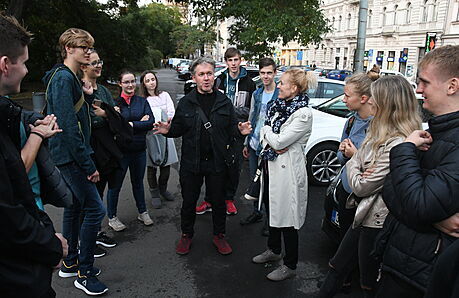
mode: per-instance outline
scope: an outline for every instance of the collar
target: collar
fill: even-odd
[[[125,93],[123,92],[125,91],[122,91],[120,96],[125,100],[125,102],[129,105],[132,98],[135,94],[131,95],[129,95]]]

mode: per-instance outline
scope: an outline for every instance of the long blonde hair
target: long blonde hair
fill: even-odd
[[[372,164],[376,161],[379,146],[383,145],[390,139],[396,137],[406,137],[414,131],[421,128],[420,106],[416,98],[412,87],[406,79],[400,76],[385,76],[372,83],[371,88],[372,97],[375,107],[375,114],[367,132],[365,140],[361,146],[370,145],[372,154]]]

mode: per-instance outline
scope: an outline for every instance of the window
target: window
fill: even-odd
[[[339,16],[338,23],[338,31],[341,31],[342,27],[341,29],[342,23],[342,16]]]
[[[409,24],[411,19],[411,15],[412,7],[410,1],[407,5],[406,11],[406,15],[405,22],[407,24]]]
[[[371,28],[372,18],[372,10],[369,10],[368,17],[368,19],[367,28]]]
[[[331,83],[323,83],[323,98],[332,98],[340,95],[344,93],[344,86],[343,84]]]
[[[398,10],[397,12],[398,8],[398,5],[395,5],[394,8],[394,19],[393,24],[396,25],[397,25],[397,16]]]
[[[347,24],[346,24],[348,31],[351,27],[351,14],[349,13],[347,17]]]
[[[382,19],[382,26],[385,26],[386,24],[386,7],[383,8]]]
[[[436,0],[434,0],[432,9],[432,21],[436,21],[437,19],[437,6],[438,4]]]
[[[335,17],[333,17],[332,20],[332,28],[335,29],[336,29],[335,24]]]
[[[421,8],[422,10],[422,17],[421,22],[427,22],[428,11],[427,0],[424,0],[423,5]]]

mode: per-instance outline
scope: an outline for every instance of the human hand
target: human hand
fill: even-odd
[[[37,133],[38,134],[44,138],[49,138],[57,134],[58,133],[62,132],[62,129],[59,129],[59,127],[56,121],[57,121],[57,117],[53,115],[48,115],[42,120],[38,120],[34,123],[39,125],[36,125],[38,126],[29,125],[31,132]]]
[[[63,236],[61,233],[55,233],[55,235],[61,242],[62,247],[63,251],[63,258],[67,257],[68,253],[68,245],[67,241]]]
[[[243,150],[242,151],[243,157],[247,159],[248,157],[249,159],[249,151],[247,146],[244,146]]]
[[[142,121],[147,121],[151,118],[150,117],[149,115],[145,115],[139,120]]]
[[[447,234],[454,237],[459,238],[459,213],[456,213],[450,217],[440,222],[434,224],[434,227],[446,234]]]
[[[374,174],[375,169],[373,168],[368,168],[370,169],[366,169],[363,174],[362,172],[362,178],[368,178],[373,172]]]
[[[280,150],[274,150],[276,153],[280,155],[288,151],[289,150],[288,147]]]
[[[119,113],[120,113],[120,107],[119,106],[115,106],[114,109],[116,111]]]
[[[97,183],[100,179],[100,175],[98,171],[96,170],[94,173],[87,177],[88,180],[94,183]]]
[[[94,104],[92,104],[93,109],[96,116],[100,117],[107,118],[107,114],[106,114],[105,110],[98,106]]]
[[[159,121],[158,122],[154,124],[153,131],[154,129],[154,134],[167,134],[169,131],[171,125],[171,121],[169,119],[167,122],[163,122]]]
[[[348,139],[345,139],[341,142],[340,142],[338,150],[343,153],[344,153],[346,144],[347,144]]]
[[[410,142],[414,144],[419,150],[426,151],[430,148],[430,145],[433,141],[431,134],[429,132],[422,130],[414,130],[405,140],[405,142]]]
[[[350,158],[356,153],[358,149],[355,146],[350,139],[346,139],[346,141],[344,147],[344,153],[345,157]]]
[[[248,122],[239,122],[238,124],[238,128],[241,134],[244,135],[248,135],[252,130],[251,124],[250,121],[246,121]]]
[[[88,81],[86,81],[82,80],[82,88],[84,93],[88,95],[92,95],[94,91],[92,84]]]

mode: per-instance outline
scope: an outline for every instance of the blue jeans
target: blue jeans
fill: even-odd
[[[249,164],[249,171],[250,179],[253,179],[255,175],[257,167],[258,167],[258,156],[256,155],[256,151],[249,146],[248,145],[249,156],[248,160]],[[254,209],[253,213],[261,213],[261,210],[258,210],[258,201],[254,201],[253,203]]]
[[[67,239],[69,248],[68,255],[65,259],[66,264],[75,264],[78,258],[80,274],[88,276],[93,266],[94,260],[94,250],[96,243],[96,238],[102,221],[106,213],[104,206],[96,188],[95,184],[88,180],[84,171],[74,163],[72,163],[58,167],[63,177],[73,194],[73,206],[69,208],[64,208],[63,225],[63,236]],[[83,212],[84,216],[80,227],[80,216]],[[79,247],[80,251],[78,254],[78,240],[80,240]]]
[[[125,153],[120,163],[121,164],[121,168],[116,175],[114,186],[113,188],[109,188],[107,194],[107,205],[108,217],[111,219],[117,215],[117,208],[120,191],[128,168],[129,168],[132,188],[134,197],[139,214],[146,211],[144,188],[144,179],[146,167],[146,151],[140,151],[142,152]]]

